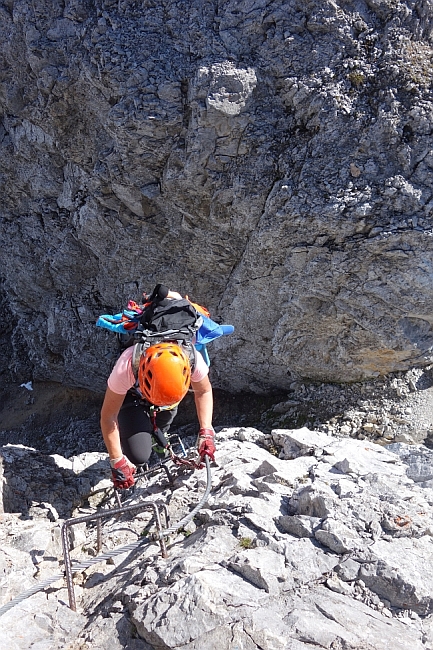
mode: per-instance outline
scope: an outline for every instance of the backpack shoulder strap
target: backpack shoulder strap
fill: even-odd
[[[189,360],[191,370],[191,374],[193,373],[196,367],[197,359],[197,352],[194,345],[190,342],[186,342],[188,343],[183,343],[181,346],[183,350],[187,356]]]
[[[137,382],[138,379],[138,372],[140,361],[141,356],[150,345],[147,341],[143,340],[134,344],[131,360],[131,364],[133,373]]]

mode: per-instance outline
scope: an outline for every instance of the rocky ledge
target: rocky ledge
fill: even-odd
[[[68,592],[62,579],[14,606],[1,615],[2,643],[11,650],[34,648],[56,650],[100,649],[157,650],[177,649],[298,650],[339,647],[348,650],[431,650],[433,646],[433,577],[428,568],[433,560],[433,452],[420,445],[393,444],[381,446],[367,440],[346,439],[307,429],[274,429],[269,436],[249,427],[219,430],[217,463],[211,467],[212,487],[206,503],[193,519],[167,539],[168,557],[163,559],[158,543],[149,542],[133,552],[121,554],[74,575],[77,612],[68,608]],[[68,459],[9,444],[1,449],[3,494],[0,534],[1,605],[29,587],[63,570],[60,531],[64,518],[115,506],[104,454],[84,454]],[[138,481],[136,491],[125,495],[127,504],[146,502],[167,505],[171,527],[198,504],[207,484],[205,471],[174,470],[171,486],[164,471]],[[108,517],[102,533],[104,551],[145,538],[151,524],[149,512],[134,516]],[[96,531],[93,524],[73,526],[71,557],[82,560],[96,555]]]

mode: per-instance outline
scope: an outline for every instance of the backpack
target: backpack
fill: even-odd
[[[192,373],[196,364],[196,353],[192,341],[201,324],[201,319],[196,310],[187,299],[177,299],[167,298],[168,288],[159,283],[155,288],[148,302],[144,305],[136,331],[133,338],[134,348],[132,356],[132,368],[135,378],[138,379],[138,369],[141,356],[147,348],[156,343],[164,341],[174,341],[182,348],[189,358]]]
[[[195,350],[200,352],[208,366],[210,362],[205,345],[219,336],[232,333],[235,329],[230,325],[219,325],[211,319],[208,311],[196,303],[192,303],[188,298],[176,299],[167,298],[169,290],[165,285],[158,283],[150,296],[144,295],[145,301],[143,305],[131,300],[128,303],[127,308],[120,313],[113,316],[109,315],[101,315],[97,320],[96,325],[116,332],[121,351],[132,345],[136,345],[132,357],[132,368],[136,376],[141,355],[151,345],[164,341],[174,341],[182,347],[189,357],[193,372],[196,359]]]
[[[188,299],[175,299],[167,298],[168,290],[164,285],[157,285],[148,303],[144,305],[144,308],[140,317],[140,324],[143,330],[151,336],[157,335],[163,339],[167,339],[173,334],[176,340],[181,340],[190,342],[201,325],[201,318],[196,309]]]

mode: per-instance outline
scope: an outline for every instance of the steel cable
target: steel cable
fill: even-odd
[[[211,488],[211,474],[209,457],[206,454],[205,459],[206,465],[207,481],[205,493],[193,510],[189,513],[185,517],[175,524],[161,531],[159,534],[157,533],[152,537],[155,539],[159,539],[163,537],[167,536],[176,531],[184,527],[195,515],[203,506],[206,502],[208,498]]]
[[[153,540],[146,538],[141,538],[135,542],[99,555],[89,560],[77,564],[73,564],[72,569],[73,572],[79,572],[84,570],[95,564],[112,558],[116,556],[133,550],[142,544],[147,543],[152,543]],[[37,583],[27,590],[4,605],[0,607],[0,616],[14,606],[19,603],[45,588],[51,584],[65,577],[65,573],[61,573],[50,577]]]

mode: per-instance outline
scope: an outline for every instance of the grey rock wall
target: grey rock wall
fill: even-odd
[[[0,145],[2,206],[0,211],[2,312],[8,313],[7,365],[23,379],[46,379],[101,390],[109,369],[113,338],[93,327],[98,314],[115,312],[160,280],[207,306],[216,319],[236,325],[235,334],[213,345],[213,380],[222,387],[262,392],[272,387],[286,388],[296,377],[347,382],[432,362],[432,225],[433,187],[431,3],[409,1],[312,2],[244,0],[175,2],[100,0],[96,2],[5,1],[0,4]],[[3,380],[13,377],[4,369]]]

